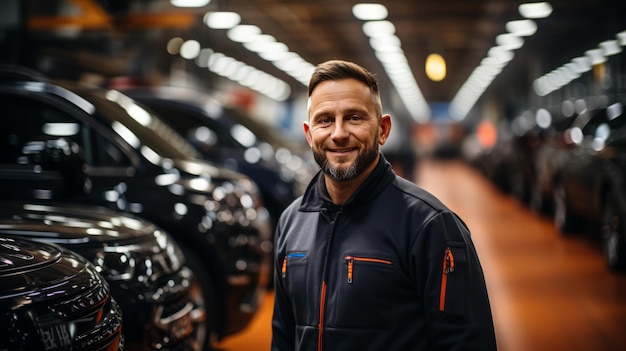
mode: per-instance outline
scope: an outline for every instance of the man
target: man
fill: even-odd
[[[277,228],[275,297],[272,350],[359,350],[476,350],[487,351],[496,349],[492,317],[482,270],[467,228],[463,222],[432,195],[394,173],[378,148],[386,142],[391,129],[391,117],[383,112],[377,82],[371,73],[354,63],[333,60],[318,65],[310,81],[308,121],[303,125],[307,140],[321,169],[313,178],[305,194],[284,211]]]

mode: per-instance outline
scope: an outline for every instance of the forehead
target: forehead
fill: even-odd
[[[359,105],[364,106],[368,109],[373,108],[373,98],[369,88],[366,84],[357,80],[348,78],[350,79],[333,80],[325,81],[318,84],[313,91],[309,99],[309,104],[310,112],[320,109],[334,107],[338,104],[345,106],[352,106]]]

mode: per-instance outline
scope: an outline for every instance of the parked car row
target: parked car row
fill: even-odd
[[[0,236],[33,240],[39,242],[56,244],[79,254],[92,264],[97,272],[107,281],[112,295],[123,311],[123,326],[126,348],[143,350],[180,349],[194,349],[202,337],[199,332],[206,319],[202,305],[193,300],[190,291],[198,283],[193,274],[184,264],[184,257],[169,235],[147,221],[99,207],[55,204],[48,204],[40,202],[21,202],[5,201],[0,206]]]
[[[252,151],[203,154],[172,126],[185,125],[182,118],[168,122],[127,95],[113,89],[89,88],[66,82],[53,82],[25,67],[0,66],[0,102],[3,106],[0,138],[0,235],[10,240],[31,240],[30,248],[51,246],[60,251],[70,250],[87,261],[84,271],[94,271],[107,282],[102,293],[111,297],[106,302],[118,317],[119,348],[150,350],[208,350],[216,340],[245,329],[257,310],[264,291],[270,284],[273,226],[279,213],[299,192],[308,175],[295,154],[280,159],[291,161],[290,168],[262,156],[263,162],[250,162]],[[71,320],[59,315],[72,335],[68,340],[77,340]],[[46,313],[56,313],[53,304],[42,303]],[[234,124],[224,124],[225,128],[235,128]],[[237,145],[231,133],[229,142]],[[267,149],[258,143],[260,152]],[[203,127],[199,121],[193,128]]]
[[[521,128],[512,127],[510,134],[501,134],[497,145],[472,161],[503,190],[512,194],[534,211],[550,217],[561,233],[588,233],[601,241],[606,262],[610,269],[622,270],[626,267],[626,118],[623,108],[624,97],[618,96],[611,99],[605,96],[564,101],[559,108],[539,109],[533,113],[522,114],[511,122],[511,126],[525,126]]]

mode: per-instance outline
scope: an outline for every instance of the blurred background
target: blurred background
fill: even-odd
[[[393,128],[389,141],[382,149],[397,173],[437,194],[469,223],[483,261],[492,298],[499,345],[504,350],[610,350],[626,348],[626,302],[623,297],[626,286],[626,123],[623,108],[626,98],[626,2],[618,0],[554,0],[547,2],[480,0],[389,0],[378,3],[336,0],[3,0],[0,4],[0,63],[28,67],[55,81],[119,91],[146,106],[214,164],[244,173],[257,182],[272,225],[285,205],[301,192],[315,170],[301,129],[306,116],[307,84],[315,65],[330,59],[354,60],[376,74],[380,84],[384,111],[392,115]],[[219,347],[225,350],[264,350],[270,346],[271,282],[260,309],[247,329],[223,339]],[[244,167],[237,157],[260,160],[271,149],[272,163],[264,168]],[[191,106],[217,124],[192,122]],[[166,105],[167,99],[185,103],[186,107]],[[255,177],[278,169],[278,175]],[[277,186],[288,177],[292,183]]]

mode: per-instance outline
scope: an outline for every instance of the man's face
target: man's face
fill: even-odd
[[[365,84],[353,79],[343,79],[334,81],[324,81],[315,88],[310,97],[309,120],[304,126],[307,141],[312,148],[314,158],[327,176],[338,181],[346,181],[355,179],[365,171],[371,172],[378,157],[379,146],[385,143],[390,127],[389,116],[385,115],[379,120],[369,88]]]

